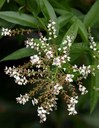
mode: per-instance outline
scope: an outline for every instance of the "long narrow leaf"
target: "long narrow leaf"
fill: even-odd
[[[61,28],[69,22],[73,15],[71,14],[72,15],[68,14],[65,14],[67,15],[63,15],[59,17],[58,18],[59,28]]]
[[[50,19],[56,22],[56,25],[57,35],[59,31],[59,28],[56,15],[54,10],[52,6],[49,2],[48,0],[39,0],[41,9],[43,14],[48,21]]]
[[[63,38],[63,42],[67,36],[73,36],[72,43],[74,41],[77,35],[78,27],[78,25],[76,21],[75,21],[68,30]]]
[[[81,59],[79,58],[85,54],[90,53],[90,51],[88,47],[85,43],[81,42],[83,43],[74,43],[71,47],[70,51],[71,61],[72,63],[77,61],[79,59]]]
[[[97,0],[93,5],[89,11],[86,15],[84,19],[84,23],[86,27],[88,27],[92,26],[97,22],[99,22],[99,0]]]
[[[91,80],[90,84],[91,82],[90,91],[90,113],[92,113],[98,101],[98,94],[96,90],[95,89],[97,86],[97,79],[96,81],[98,75],[98,79],[99,77],[99,72],[97,75],[97,72],[95,77],[93,76],[92,75]],[[98,81],[98,83],[99,83],[99,82]]]
[[[0,62],[4,61],[13,60],[21,59],[29,56],[33,55],[34,51],[32,49],[28,48],[23,48],[21,49],[20,49],[12,53],[1,60]]]
[[[86,42],[87,44],[88,40],[88,35],[87,30],[84,24],[81,20],[77,19],[79,20],[77,20],[78,24],[79,27],[78,32],[82,38],[84,42]]]
[[[43,12],[47,16],[47,18],[49,18],[53,20],[56,21],[56,15],[52,6],[51,5],[48,0],[39,0],[42,1],[40,2],[41,3],[41,8]],[[42,2],[42,3],[41,2]]]
[[[4,4],[6,1],[7,0],[0,0],[0,10]]]
[[[24,26],[30,27],[37,28],[38,25],[39,27],[39,24],[37,20],[38,19],[36,19],[33,17],[27,14],[17,12],[11,11],[1,11],[0,14],[0,18],[1,18],[7,21],[12,23],[17,24]]]

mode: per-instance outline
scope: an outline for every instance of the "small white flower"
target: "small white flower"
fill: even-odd
[[[95,41],[94,40],[94,36],[93,38],[90,34],[89,38],[90,40],[90,49],[93,49],[91,50],[96,51],[97,50],[96,46],[97,46]]]
[[[28,48],[29,47],[33,49],[35,47],[35,43],[33,37],[32,39],[28,38],[25,42],[26,47]]]
[[[61,56],[61,58],[60,58],[62,63],[66,63],[66,57],[65,56]]]
[[[78,70],[78,69],[77,65],[73,65],[75,66],[72,66],[73,70],[73,72],[77,72]]]
[[[47,51],[46,54],[47,58],[49,59],[53,58],[53,52],[51,51]]]
[[[67,74],[65,78],[66,81],[69,82],[73,82],[74,75],[72,74]]]
[[[63,49],[59,48],[58,47],[58,51],[61,51]]]
[[[23,74],[19,72],[21,71],[19,70],[14,66],[11,68],[10,66],[9,69],[6,65],[5,69],[5,73],[9,75],[9,76],[14,78],[15,79],[15,83],[19,84],[20,85],[25,85],[29,82],[28,81],[25,76],[21,75]]]
[[[69,111],[69,115],[76,115],[77,113],[76,109],[75,111],[75,106],[78,102],[78,96],[74,96],[76,97],[71,97],[70,99],[70,103],[67,105],[68,109],[67,110]]]
[[[35,97],[32,101],[33,106],[38,104],[38,101]]]
[[[87,91],[86,88],[80,84],[79,87],[79,91],[81,91],[81,95],[83,95],[87,93],[88,93],[88,89]]]
[[[53,59],[53,61],[52,65],[54,65],[60,67],[61,67],[61,62],[60,57],[57,57]]]
[[[99,69],[99,65],[97,65],[97,69]]]
[[[22,95],[20,93],[20,97],[17,97],[16,99],[17,103],[23,104],[24,105],[28,100],[29,102],[29,98],[28,94]]]
[[[67,109],[69,112],[68,116],[69,115],[76,115],[77,113],[77,111],[75,109],[75,105],[68,105],[68,109]]]
[[[40,123],[44,123],[42,122],[46,121],[46,117],[47,111],[45,110],[44,109],[42,106],[40,108],[39,106],[37,110],[38,114],[39,118],[40,116]]]
[[[39,64],[40,63],[40,59],[38,55],[34,55],[30,57],[30,60],[32,64]]]
[[[55,22],[50,20],[47,26],[49,34],[49,40],[53,39],[51,38],[56,38],[57,37],[56,32],[55,24],[57,24]]]
[[[71,97],[70,99],[70,103],[73,104],[77,104],[78,102],[78,96],[74,96],[76,97]]]
[[[1,33],[2,36],[8,36],[6,35],[11,36],[11,30],[7,28],[2,28]]]
[[[66,68],[63,68],[64,71],[66,71]]]
[[[86,79],[89,73],[90,75],[91,71],[91,66],[90,65],[88,66],[82,65],[84,66],[79,67],[79,70],[78,70],[81,75]]]
[[[59,94],[61,89],[63,89],[63,88],[58,82],[54,87],[53,93],[56,95],[58,95]]]

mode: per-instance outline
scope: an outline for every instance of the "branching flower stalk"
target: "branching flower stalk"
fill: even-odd
[[[5,66],[5,73],[11,77],[13,77],[15,81],[18,85],[25,85],[29,84],[33,85],[33,90],[31,90],[27,93],[23,94],[25,95],[20,94],[20,96],[16,98],[17,103],[23,104],[23,105],[30,100],[32,101],[33,106],[35,105],[39,106],[37,108],[38,116],[40,117],[40,121],[41,123],[45,121],[46,121],[47,116],[52,110],[57,109],[57,105],[58,95],[62,95],[64,100],[67,104],[67,109],[69,113],[69,115],[73,115],[77,114],[76,107],[77,102],[78,104],[78,96],[77,91],[78,89],[82,96],[83,95],[87,93],[88,91],[84,85],[83,84],[83,79],[87,79],[90,73],[91,74],[95,75],[95,70],[99,69],[99,65],[95,65],[97,66],[93,68],[91,65],[87,66],[83,65],[79,67],[76,65],[71,65],[70,62],[70,49],[73,42],[73,35],[67,35],[67,36],[63,42],[59,45],[57,45],[53,44],[53,39],[57,38],[55,26],[55,22],[50,20],[47,27],[48,28],[49,36],[45,38],[41,33],[39,39],[32,38],[28,38],[25,42],[26,48],[30,47],[30,48],[34,50],[35,52],[36,53],[31,56],[30,57],[30,61],[21,66],[15,67],[16,66],[10,67]],[[89,45],[90,49],[94,52],[99,52],[96,48],[96,44],[93,40],[93,38],[90,34],[89,39]],[[7,35],[11,36],[12,31],[6,28],[5,30],[3,27],[1,34],[3,36],[7,36]]]

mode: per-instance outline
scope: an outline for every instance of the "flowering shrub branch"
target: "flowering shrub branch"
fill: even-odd
[[[83,85],[83,80],[88,78],[89,74],[91,74],[95,77],[95,70],[99,69],[99,66],[97,62],[96,68],[94,65],[94,67],[90,65],[87,66],[83,64],[82,66],[74,65],[73,66],[70,62],[71,58],[70,55],[70,51],[73,41],[74,37],[72,33],[72,35],[67,35],[65,39],[60,45],[56,45],[53,43],[53,39],[57,38],[55,25],[56,23],[55,22],[50,20],[47,27],[48,29],[48,37],[43,36],[40,32],[40,38],[38,39],[32,38],[28,38],[25,42],[26,48],[30,47],[36,53],[31,56],[30,57],[30,61],[21,66],[15,67],[16,66],[10,67],[5,66],[5,73],[11,77],[13,77],[15,81],[18,85],[25,85],[29,83],[35,85],[35,87],[27,93],[16,98],[17,103],[23,104],[23,105],[30,100],[32,101],[33,106],[38,104],[37,110],[39,118],[40,116],[40,121],[41,123],[45,121],[46,121],[47,116],[52,110],[57,109],[57,105],[58,95],[62,95],[67,105],[67,109],[69,113],[69,115],[73,115],[77,114],[76,107],[77,102],[78,104],[78,91],[83,95],[87,93],[89,93],[88,92],[87,88]],[[89,46],[94,58],[97,58],[97,55],[99,52],[93,37],[92,37],[90,33],[89,34]],[[6,35],[12,36],[12,31],[8,29],[3,28],[1,34],[3,36],[8,36]],[[14,33],[17,34],[17,32]]]

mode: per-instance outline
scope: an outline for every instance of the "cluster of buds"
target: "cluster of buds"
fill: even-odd
[[[55,22],[51,20],[50,20],[47,26],[48,30],[49,38],[47,39],[51,40],[52,38],[56,38],[57,37],[56,32],[56,27],[55,29],[56,22]]]
[[[15,79],[15,83],[19,84],[20,85],[26,85],[27,83],[28,82],[26,78],[21,71],[22,70],[20,70],[14,66],[11,68],[12,67],[7,67],[6,65],[4,72],[5,70],[5,73],[9,75],[9,76],[14,78]]]
[[[77,114],[76,107],[77,102],[78,104],[78,97],[76,89],[80,91],[82,96],[88,92],[86,88],[83,85],[82,79],[87,79],[90,73],[94,74],[91,65],[87,66],[83,65],[78,67],[77,65],[71,65],[69,61],[70,61],[70,50],[73,40],[73,35],[67,35],[63,42],[58,46],[56,46],[52,43],[49,42],[58,36],[56,36],[55,22],[50,20],[50,21],[47,27],[48,29],[49,35],[48,39],[47,37],[43,37],[43,36],[40,32],[40,38],[36,39],[34,38],[30,38],[25,41],[26,48],[28,48],[29,47],[35,51],[34,55],[30,56],[30,61],[21,66],[15,67],[14,65],[12,68],[6,66],[5,71],[5,73],[14,78],[16,83],[20,85],[33,84],[31,85],[35,84],[32,91],[31,89],[27,94],[23,95],[20,94],[20,97],[16,98],[17,102],[24,105],[27,101],[31,99],[33,106],[38,104],[40,105],[37,110],[38,114],[41,123],[45,121],[46,121],[47,116],[53,109],[57,109],[57,105],[58,95],[62,95],[64,100],[66,100],[67,106],[67,110],[69,111],[69,115],[73,115]],[[80,87],[75,86],[75,82]],[[97,67],[99,70],[99,65]],[[4,34],[4,36],[6,35],[8,34]]]
[[[32,32],[32,29],[28,29],[26,30],[22,28],[18,29],[14,29],[12,30],[8,28],[2,28],[1,31],[1,36],[9,36],[22,35],[26,33],[28,34]]]
[[[99,50],[93,36],[91,34],[90,27],[89,29],[89,39],[90,45],[89,43],[90,47],[90,48],[92,52],[93,58],[94,58],[97,60],[95,61],[99,60],[99,55],[98,57],[99,51]],[[98,61],[98,62],[99,62],[99,61]]]
[[[68,108],[67,110],[69,111],[69,115],[76,115],[77,113],[76,109],[75,111],[75,106],[78,102],[78,96],[74,96],[76,97],[71,97],[68,105],[67,104]]]
[[[1,36],[11,36],[11,30],[7,28],[2,28],[1,32]]]

